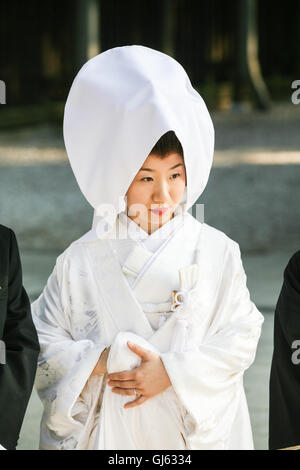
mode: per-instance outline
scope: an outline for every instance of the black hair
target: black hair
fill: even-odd
[[[181,144],[174,131],[168,131],[160,138],[152,149],[150,153],[154,153],[159,155],[162,158],[166,156],[171,153],[177,153],[184,157],[183,153],[183,149]]]

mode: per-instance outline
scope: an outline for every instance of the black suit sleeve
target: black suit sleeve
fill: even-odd
[[[300,444],[300,250],[293,255],[284,271],[284,282],[278,300],[276,307],[274,321],[274,348],[272,360],[270,379],[269,436],[269,449],[277,449],[295,446]]]
[[[4,327],[3,341],[5,342],[6,350],[6,363],[0,366],[0,444],[7,449],[15,449],[16,447],[25,413],[32,390],[35,377],[38,356],[40,348],[36,331],[31,315],[30,303],[27,295],[22,283],[22,272],[19,252],[16,237],[12,230],[10,230],[10,241],[8,287],[7,310],[7,315]]]

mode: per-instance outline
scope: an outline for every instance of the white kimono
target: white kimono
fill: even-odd
[[[88,61],[76,75],[65,106],[63,133],[69,161],[82,193],[95,210],[93,228],[85,236],[73,243],[61,254],[42,294],[32,305],[32,315],[38,332],[41,349],[36,380],[36,386],[44,407],[41,429],[40,449],[252,449],[253,445],[248,411],[243,386],[243,373],[254,360],[263,318],[250,299],[238,244],[219,231],[195,219],[187,212],[196,202],[206,186],[213,161],[214,145],[214,127],[204,101],[193,87],[185,70],[177,61],[165,54],[140,45],[128,45],[107,50]],[[125,196],[135,176],[158,141],[167,131],[173,131],[181,145],[186,177],[186,193],[176,208],[175,217],[150,235],[137,230],[137,223],[131,222],[128,237],[116,236],[127,221]],[[123,405],[133,398],[114,393],[106,384],[106,376],[90,376],[104,348],[111,345],[107,366],[108,373],[128,370],[140,365],[140,358],[128,348],[127,339],[159,354],[172,383],[166,390],[136,407],[124,409]],[[173,197],[166,197],[166,206],[170,205]],[[174,299],[171,291],[178,291]]]
[[[136,224],[130,221],[132,232],[127,240],[118,240],[112,234],[103,239],[94,238],[92,231],[71,245],[57,260],[56,265],[41,296],[32,305],[32,313],[41,346],[36,385],[44,410],[41,426],[40,449],[253,449],[252,433],[243,385],[243,373],[253,362],[263,320],[262,316],[250,299],[238,244],[219,231],[185,213],[174,218],[149,236],[142,229],[135,231]],[[124,409],[123,405],[135,398],[114,393],[106,383],[106,376],[89,377],[105,347],[112,345],[107,364],[108,373],[132,369],[140,364],[140,358],[127,347],[127,339],[159,353],[172,383],[166,390],[136,407]],[[129,218],[122,212],[115,223],[118,230]],[[173,290],[179,291],[174,303],[171,296]]]

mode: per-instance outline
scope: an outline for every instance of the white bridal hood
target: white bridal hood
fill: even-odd
[[[202,193],[207,183],[212,164],[214,147],[214,129],[207,107],[199,94],[192,86],[189,78],[183,67],[175,60],[166,54],[141,45],[130,45],[110,49],[94,57],[83,66],[75,78],[69,93],[65,107],[63,131],[65,144],[71,166],[80,188],[86,199],[95,208],[97,216],[102,216],[109,224],[113,224],[118,213],[125,209],[124,196],[133,179],[159,138],[168,131],[173,130],[183,147],[187,178],[186,202],[185,210],[189,209]]]

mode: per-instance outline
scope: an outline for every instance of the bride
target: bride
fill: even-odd
[[[81,190],[95,211],[92,229],[74,242],[59,256],[42,294],[32,305],[33,318],[38,332],[41,350],[36,381],[37,390],[44,406],[40,440],[40,449],[253,449],[253,442],[248,409],[243,386],[243,373],[254,361],[263,318],[250,299],[238,244],[220,231],[194,218],[188,211],[202,193],[208,181],[214,151],[214,128],[204,102],[192,86],[184,68],[170,56],[146,47],[134,45],[113,48],[98,55],[86,63],[75,78],[66,103],[64,119],[64,139],[70,163]]]

